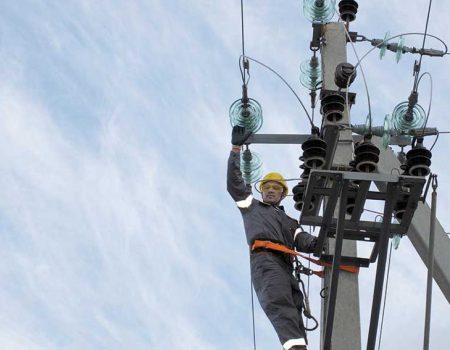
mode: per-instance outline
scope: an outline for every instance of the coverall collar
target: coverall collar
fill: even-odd
[[[275,205],[263,202],[264,201],[260,201],[260,203],[262,203],[264,205],[268,206],[272,206],[277,209],[282,210],[284,213],[285,211],[284,206],[282,205]]]

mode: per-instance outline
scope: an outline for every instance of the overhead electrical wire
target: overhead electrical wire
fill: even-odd
[[[425,33],[421,33],[409,32],[400,34],[387,38],[382,42],[369,50],[359,59],[357,55],[358,60],[355,66],[355,69],[361,66],[360,69],[362,73],[364,72],[361,70],[362,64],[361,62],[373,51],[380,46],[386,43],[390,40],[394,39],[398,37],[412,35],[420,35],[425,37],[428,36],[434,38],[439,41],[445,46],[445,51],[444,55],[448,53],[448,48],[446,44],[443,40],[436,36]],[[432,91],[432,86],[430,88],[430,102],[426,119],[428,121],[429,114],[431,109]],[[370,99],[367,86],[364,75],[364,73],[363,77],[367,95],[368,97],[368,102]],[[370,107],[370,101],[369,103],[369,117],[370,115],[369,123],[370,121],[370,128],[372,124],[371,112]],[[425,73],[423,73],[418,79],[416,86],[416,90],[418,87],[421,79]],[[431,86],[432,84],[432,77],[427,71],[425,75],[429,75],[431,82]],[[351,40],[350,41],[356,56],[356,51],[353,44]],[[345,27],[347,36],[350,39],[349,33]],[[347,99],[347,109],[348,107],[348,97]],[[348,84],[347,85],[347,95],[348,93]],[[425,122],[424,127],[425,129],[426,124]],[[364,39],[368,41],[368,39]]]
[[[243,60],[243,55],[239,56],[239,66],[242,79],[245,86],[247,85],[250,79],[250,73],[248,69],[244,69],[243,67],[243,63],[241,63],[241,60]],[[247,72],[247,80],[245,77],[245,72]]]
[[[432,146],[430,147],[430,151],[433,149],[438,140],[440,133],[439,131],[438,131],[434,142]]]
[[[362,75],[367,97],[369,118],[369,133],[371,133],[372,121],[371,109],[370,96],[368,86],[362,65],[356,65],[355,66],[355,71],[358,66],[359,66]],[[359,56],[354,45],[349,33],[346,25],[344,25],[344,29],[347,37],[350,43],[356,57],[358,61],[359,64],[360,61]],[[348,90],[351,79],[351,75],[347,80],[346,93],[346,102],[347,110],[349,113]],[[337,9],[335,7],[335,11],[338,15],[339,14]],[[340,20],[340,15],[339,18]]]
[[[415,78],[413,87],[413,91],[417,92],[419,75],[421,67],[422,57],[423,59],[423,53],[420,54],[419,62],[417,66],[417,71],[415,71]],[[432,0],[430,0],[428,9],[426,21],[425,28],[422,45],[422,51],[423,51],[425,44],[427,33],[430,15]]]
[[[389,254],[387,271],[386,282],[385,286],[384,297],[382,313],[380,328],[380,330],[378,342],[378,350],[380,350],[381,341],[382,337],[383,326],[384,320],[385,311],[387,296],[389,279],[390,269],[391,264],[392,246],[392,242],[391,240]]]
[[[250,75],[248,71],[245,66],[245,45],[244,22],[244,15],[243,0],[241,0],[241,36],[242,50],[242,54],[239,59],[239,64],[242,80],[245,88],[250,78]],[[256,350],[256,338],[255,315],[254,301],[253,290],[253,283],[250,275],[250,286],[251,298],[252,320],[253,346],[254,350]],[[248,73],[248,79],[246,79],[246,70]],[[243,61],[243,63],[241,67],[241,57]]]
[[[440,41],[444,45],[445,49],[445,54],[447,54],[448,48],[444,41],[437,37],[433,35],[427,33],[428,24],[431,5],[431,0],[430,3],[427,18],[425,32],[423,33],[407,33],[396,35],[392,37],[386,39],[381,43],[377,45],[366,53],[360,58],[359,58],[354,44],[350,37],[349,33],[346,26],[344,26],[345,31],[347,38],[348,38],[357,59],[357,64],[355,65],[355,69],[359,67],[362,74],[367,97],[368,101],[369,117],[369,133],[371,132],[372,122],[371,106],[370,101],[370,96],[367,83],[361,63],[364,58],[371,52],[376,48],[389,41],[397,37],[409,35],[423,35],[424,39],[422,45],[422,51],[424,48],[425,42],[425,38],[428,36],[432,37]],[[428,120],[429,114],[431,109],[432,93],[432,80],[431,75],[427,72],[431,80],[430,97],[430,102],[426,119],[424,126],[425,127]],[[350,76],[347,82],[346,95],[346,100],[347,110],[349,110],[348,93],[348,89],[350,81]],[[417,82],[414,83],[415,89],[417,89],[424,72],[420,77],[416,78]],[[422,59],[423,53],[420,56],[420,63]]]
[[[241,0],[241,28],[242,50],[242,54],[239,58],[239,65],[243,84],[247,86],[250,76],[246,60],[250,60],[266,68],[280,78],[283,82],[291,91],[295,96],[301,105],[312,127],[314,127],[314,108],[312,108],[312,119],[300,98],[294,90],[280,74],[269,66],[255,59],[245,55],[244,15],[243,10],[243,0]],[[344,25],[346,36],[348,37],[357,60],[357,64],[355,65],[355,69],[359,67],[362,74],[367,97],[369,113],[369,132],[371,131],[372,123],[372,119],[370,97],[369,91],[363,68],[361,63],[363,59],[375,49],[391,40],[400,36],[413,35],[423,35],[422,50],[423,51],[427,35],[438,40],[444,45],[445,49],[444,55],[448,55],[448,48],[444,41],[433,35],[427,34],[429,20],[432,0],[430,0],[428,10],[424,33],[407,33],[401,34],[388,38],[381,43],[377,45],[366,53],[360,58],[352,41],[349,32]],[[425,123],[423,129],[426,127],[429,117],[432,101],[432,78],[430,73],[426,72],[419,76],[422,59],[424,54],[420,52],[420,57],[417,70],[415,70],[414,91],[418,89],[421,80],[424,75],[428,75],[430,79],[430,101]],[[380,348],[386,300],[388,286],[392,247],[391,243],[386,281],[384,302],[379,339],[378,349]],[[256,350],[256,343],[255,320],[253,294],[253,286],[251,282],[251,295],[253,323],[253,331],[254,349]],[[347,82],[346,92],[347,98],[346,97],[347,110],[349,110],[348,97],[348,90],[350,83],[350,77]],[[432,149],[438,140],[439,134],[438,131],[436,139],[431,148]],[[309,277],[308,279],[308,294],[309,292]],[[441,133],[450,133],[449,131]],[[247,72],[248,78],[246,77]]]
[[[425,72],[420,75],[420,76],[417,83],[417,89],[419,85],[423,76],[426,75],[429,77],[430,81],[430,96],[428,109],[425,121],[423,128],[423,133],[425,129],[428,122],[431,109],[433,93],[433,82],[431,74],[429,72]]]
[[[298,95],[290,85],[279,73],[269,66],[255,59],[248,56],[244,57],[264,67],[269,70],[282,80],[285,85],[289,88],[301,105],[306,114],[307,118],[308,118],[311,125],[311,127],[315,127],[313,122],[305,106]],[[241,62],[241,60],[238,61]]]
[[[297,94],[293,89],[281,75],[272,68],[257,60],[252,58],[245,55],[245,42],[244,19],[244,11],[243,0],[241,0],[240,6],[241,12],[241,37],[242,53],[239,59],[239,65],[241,76],[243,84],[245,88],[250,78],[250,74],[248,70],[248,66],[246,60],[250,60],[261,65],[272,72],[276,75],[282,80],[295,96],[300,103],[305,112],[308,119],[310,123],[312,128],[315,128],[313,120],[310,116],[305,106]],[[246,80],[246,74],[247,73],[248,77]]]
[[[245,43],[244,24],[244,15],[243,0],[241,0],[241,34],[242,52],[242,56],[245,61]],[[245,85],[247,85],[248,81],[246,83],[245,74],[245,70],[246,72],[245,66],[243,70],[241,68],[241,73],[244,86]],[[240,65],[239,65],[240,67],[242,66]]]
[[[253,283],[250,277],[251,285],[251,299],[252,315],[252,319],[253,337],[253,346],[254,350],[256,350],[256,338],[255,321],[255,317],[254,304],[253,287]]]

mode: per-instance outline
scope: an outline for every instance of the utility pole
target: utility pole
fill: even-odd
[[[316,24],[313,24],[313,39],[310,46],[316,59],[316,51],[320,48],[322,65],[321,100],[323,118],[319,134],[313,124],[312,135],[292,135],[254,134],[248,139],[248,143],[285,144],[301,144],[304,151],[302,158],[304,171],[300,182],[293,190],[296,208],[301,211],[300,224],[320,227],[317,246],[314,255],[332,266],[325,268],[325,277],[322,283],[323,295],[321,314],[320,350],[362,350],[358,274],[342,268],[347,264],[357,267],[366,267],[376,262],[376,272],[367,344],[367,350],[374,350],[377,338],[389,239],[393,235],[407,235],[425,264],[429,265],[429,234],[431,210],[422,197],[426,179],[424,174],[403,169],[392,149],[383,147],[382,141],[372,127],[370,132],[355,128],[354,132],[364,136],[363,142],[353,143],[360,138],[351,134],[349,108],[354,101],[354,94],[343,90],[342,75],[335,82],[336,66],[347,62],[347,36],[345,23]],[[433,277],[450,303],[450,240],[437,219],[435,225],[435,241]],[[366,200],[376,200],[385,205],[381,222],[366,221],[361,218]],[[357,252],[357,240],[374,242],[374,246],[370,258],[359,258]],[[356,12],[355,1],[348,0],[343,3],[342,10],[348,21],[352,21]],[[390,144],[406,146],[411,143],[410,137],[398,134],[390,136]],[[372,45],[380,45],[384,40],[373,39]],[[422,166],[429,171],[428,164],[421,163],[414,166]],[[380,191],[372,191],[375,184]],[[349,100],[344,107],[344,96]],[[366,157],[363,168],[362,154]],[[358,34],[352,32],[354,41]],[[427,132],[433,132],[434,128],[428,128]],[[394,214],[398,221],[391,220]],[[309,65],[314,68],[312,58]],[[316,91],[316,85],[309,89]],[[319,14],[323,11],[316,7]],[[346,126],[340,129],[339,124]]]
[[[339,275],[339,281],[334,316],[332,339],[333,350],[361,350],[360,314],[359,301],[358,275],[341,271]],[[339,90],[334,81],[336,65],[347,61],[347,54],[346,50],[347,40],[343,23],[329,23],[323,27],[325,42],[321,49],[322,65],[322,87],[326,90]],[[333,168],[347,167],[352,159],[353,143],[351,130],[340,130],[339,139],[332,163]],[[322,303],[321,316],[321,350],[324,349],[324,334],[327,312],[328,298],[323,298]],[[350,256],[356,256],[356,241],[343,240],[343,255]],[[331,268],[326,268],[322,287],[329,288],[331,281]],[[345,108],[342,120],[338,123],[350,124],[349,111]],[[334,253],[334,239],[328,239],[327,254]],[[322,126],[326,133],[326,128],[328,121],[324,120]]]
[[[359,305],[358,275],[340,271],[334,310],[331,315],[334,319],[331,340],[331,346],[324,343],[327,320],[330,314],[329,300],[325,297],[322,302],[321,319],[321,350],[361,350],[361,337]],[[323,26],[323,33],[324,42],[321,47],[322,63],[322,90],[339,90],[334,81],[336,65],[347,61],[346,51],[347,39],[343,23],[330,23]],[[446,298],[450,303],[450,239],[436,219],[436,237],[433,276]],[[430,207],[425,203],[419,202],[407,234],[425,265],[429,265],[427,260],[429,248]],[[353,145],[353,139],[351,130],[339,130],[339,139],[332,162],[332,169],[339,169],[344,170],[352,159]],[[391,149],[385,150],[379,137],[373,137],[373,142],[378,144],[381,153],[377,172],[381,174],[392,174],[392,169],[400,169],[401,164]],[[357,256],[356,241],[343,240],[342,255],[351,256]],[[327,267],[323,287],[329,288],[331,284],[331,269]],[[334,239],[328,239],[326,254],[332,254],[335,250]],[[350,125],[349,111],[345,108],[342,119],[338,123]],[[378,320],[377,313],[372,313],[371,326],[376,328]],[[327,126],[333,124],[324,119],[322,126],[326,139]],[[376,183],[379,189],[386,191],[386,183]],[[372,334],[368,347],[372,348],[376,344]],[[336,207],[335,218],[339,210]],[[385,274],[382,269],[380,275]]]

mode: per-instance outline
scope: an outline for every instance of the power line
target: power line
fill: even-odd
[[[245,60],[245,43],[244,24],[244,15],[243,0],[241,0],[241,35],[242,51],[242,55],[244,62]],[[246,85],[246,81],[245,74],[246,70],[244,64],[244,68],[241,72],[243,83],[245,85]]]
[[[388,286],[390,269],[391,263],[392,245],[392,241],[391,241],[389,254],[388,263],[387,274],[386,278],[386,282],[384,294],[384,298],[382,314],[380,329],[378,344],[378,350],[380,349],[382,335],[384,319],[385,311],[387,296]]]
[[[290,85],[279,73],[269,66],[255,59],[248,56],[245,57],[245,58],[252,61],[257,63],[269,70],[281,79],[284,83],[291,91],[295,96],[301,105],[306,114],[307,118],[308,118],[312,128],[316,127],[315,126],[305,106],[298,95]]]
[[[432,2],[432,0],[430,0],[429,3],[428,11],[426,20],[424,36],[423,35],[422,49],[422,53],[423,51],[426,39],[429,21],[430,14]],[[423,56],[423,53],[420,54],[419,62],[417,66],[417,71],[415,75],[415,79],[413,89],[415,91],[417,91],[418,86],[418,82],[421,65],[422,60]]]

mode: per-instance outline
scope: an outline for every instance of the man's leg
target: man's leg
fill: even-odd
[[[290,268],[286,263],[282,257],[271,253],[262,252],[260,253],[252,254],[251,264],[252,272],[252,279],[257,296],[261,306],[275,329],[279,338],[285,349],[289,349],[295,345],[306,345],[306,340],[304,330],[298,326],[302,323],[292,292],[292,276]]]

